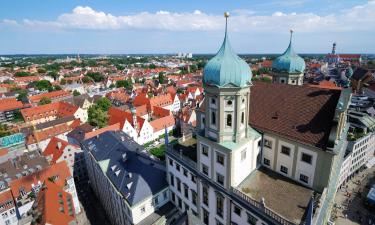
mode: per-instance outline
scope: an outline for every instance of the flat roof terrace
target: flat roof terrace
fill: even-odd
[[[196,163],[197,161],[197,142],[195,138],[190,138],[184,141],[180,141],[173,145],[171,145],[170,151],[171,149],[173,153],[185,158],[187,158],[193,162]]]
[[[241,191],[241,192],[257,202],[262,202],[263,197],[266,207],[292,223],[299,224],[303,221],[306,215],[309,202],[314,193],[314,191],[299,184],[294,181],[266,168],[261,167],[261,168],[251,173],[236,189]]]

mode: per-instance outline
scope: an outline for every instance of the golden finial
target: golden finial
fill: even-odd
[[[224,15],[225,18],[228,18],[230,16],[229,12],[225,12]]]

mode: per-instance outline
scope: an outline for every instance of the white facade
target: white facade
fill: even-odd
[[[177,94],[174,97],[172,106],[170,107],[170,111],[174,113],[178,112],[181,108],[181,103],[179,98]]]
[[[1,212],[0,215],[1,213],[0,221],[0,225],[16,225],[18,224],[18,220],[16,211],[16,207],[14,206],[10,208]]]

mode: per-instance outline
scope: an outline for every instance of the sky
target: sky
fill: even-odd
[[[197,53],[215,53],[219,48],[223,39],[225,23],[223,13],[227,11],[230,15],[228,22],[228,33],[231,44],[236,52],[243,54],[282,53],[288,46],[290,30],[294,30],[293,37],[294,49],[299,53],[327,53],[331,51],[332,43],[337,42],[337,53],[375,53],[375,0],[209,0],[191,0],[187,1],[175,0],[67,0],[60,1],[51,0],[5,0],[0,2],[0,54],[132,54],[188,52]]]

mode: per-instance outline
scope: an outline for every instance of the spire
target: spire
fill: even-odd
[[[291,28],[290,33],[290,44],[288,45],[291,45],[292,41],[293,34],[293,30]]]
[[[283,54],[284,55],[292,55],[292,56],[296,55],[293,49],[292,44],[293,32],[294,32],[291,28],[290,33],[290,41],[288,47]]]
[[[228,17],[230,16],[229,12],[225,12],[224,14],[225,20],[226,21],[225,24],[225,41],[227,38],[227,27]]]

